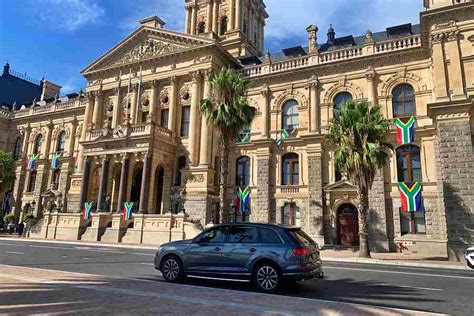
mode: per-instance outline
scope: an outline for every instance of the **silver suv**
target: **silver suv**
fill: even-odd
[[[161,246],[155,256],[155,268],[161,271],[165,279],[170,282],[175,282],[186,277],[213,279],[231,281],[242,281],[253,282],[259,290],[266,292],[272,292],[276,290],[283,279],[297,281],[305,280],[316,277],[322,278],[323,274],[318,245],[303,231],[299,228],[291,228],[268,224],[240,223],[233,223],[214,226],[206,230],[192,240],[185,240],[168,243]]]

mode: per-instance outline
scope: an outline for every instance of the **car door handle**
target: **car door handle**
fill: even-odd
[[[252,248],[249,249],[250,253],[251,251],[252,253],[257,251],[257,249],[252,247]]]
[[[221,248],[220,247],[216,247],[215,250],[217,252],[221,251]]]

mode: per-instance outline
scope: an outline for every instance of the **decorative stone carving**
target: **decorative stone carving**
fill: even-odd
[[[299,105],[300,108],[307,108],[308,104],[308,100],[306,96],[304,94],[297,90],[291,89],[286,90],[288,91],[283,92],[276,97],[272,108],[274,111],[282,108],[283,104],[287,101],[293,99],[297,101]]]
[[[175,44],[165,42],[156,40],[151,38],[148,38],[143,42],[137,45],[129,52],[123,55],[124,56],[114,63],[114,65],[119,65],[137,61],[144,59],[153,57],[173,53],[183,48]]]
[[[394,87],[399,84],[406,83],[412,85],[416,92],[427,91],[427,86],[425,82],[424,82],[422,78],[412,73],[403,73],[405,74],[397,73],[392,76],[385,81],[382,85],[380,90],[381,92],[381,97],[384,97],[390,95]]]
[[[350,92],[355,99],[363,99],[364,96],[363,91],[360,87],[353,83],[345,80],[345,77],[344,79],[337,83],[333,85],[326,91],[323,104],[324,103],[328,104],[333,102],[334,97],[339,93],[345,91]]]

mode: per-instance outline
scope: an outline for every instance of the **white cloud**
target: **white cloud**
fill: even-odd
[[[35,0],[30,2],[30,8],[36,16],[40,18],[46,25],[48,27],[72,32],[77,30],[84,26],[98,23],[105,12],[104,8],[99,5],[96,0]]]

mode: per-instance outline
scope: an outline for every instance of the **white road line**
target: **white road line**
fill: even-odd
[[[427,276],[434,277],[448,278],[465,279],[474,281],[474,277],[459,276],[447,275],[438,274],[418,273],[413,272],[395,271],[381,270],[371,269],[355,268],[333,267],[323,266],[324,271],[325,270],[343,270],[360,271],[364,271],[380,273],[400,274],[407,275]]]
[[[382,286],[393,287],[406,288],[423,290],[432,291],[443,291],[442,289],[436,288],[417,287],[413,286],[409,286],[393,284],[383,283],[379,283],[381,284],[375,284],[375,286]]]
[[[153,256],[156,254],[150,253],[130,253],[134,255],[149,256]]]
[[[152,263],[148,263],[142,262],[139,264],[146,265],[154,266],[154,264]]]
[[[10,254],[17,254],[22,255],[25,253],[19,252],[9,251],[5,251],[5,253]]]

